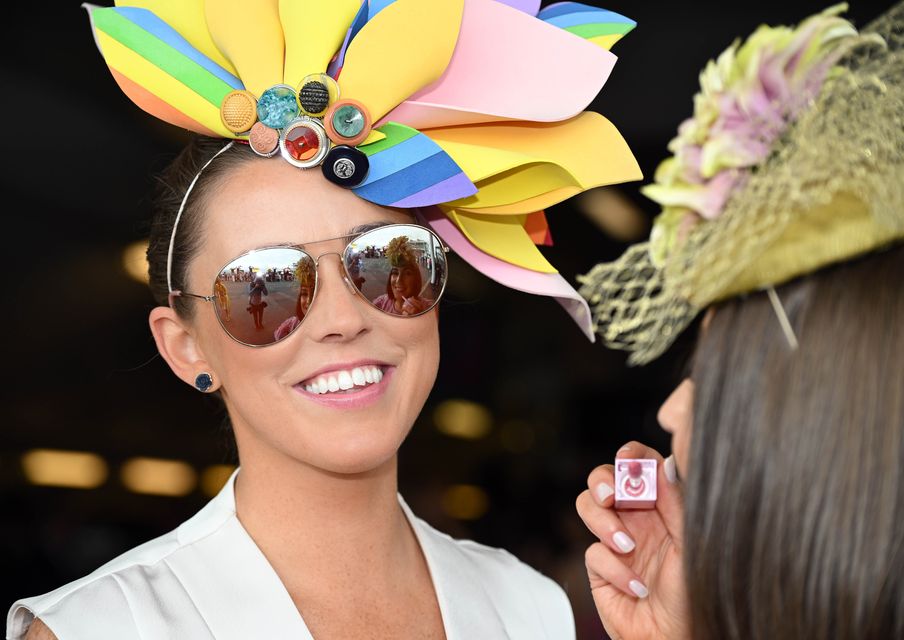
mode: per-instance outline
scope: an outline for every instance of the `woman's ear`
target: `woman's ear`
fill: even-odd
[[[159,306],[152,309],[149,318],[149,325],[159,352],[174,373],[182,380],[192,386],[196,386],[196,380],[199,374],[208,373],[213,380],[213,386],[202,390],[210,392],[216,391],[219,386],[219,377],[215,375],[204,355],[203,350],[194,335],[190,332],[186,322],[170,307]]]

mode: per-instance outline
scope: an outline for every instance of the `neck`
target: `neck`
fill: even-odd
[[[397,462],[395,456],[378,468],[359,474],[338,474],[325,471],[281,455],[264,455],[242,452],[242,468],[236,480],[235,492],[237,516],[242,524],[286,583],[294,582],[292,576],[304,573],[308,579],[316,575],[329,576],[357,574],[363,569],[375,576],[389,575],[410,557],[415,541],[397,499]]]

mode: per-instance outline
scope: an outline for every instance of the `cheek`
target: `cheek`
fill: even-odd
[[[439,336],[437,315],[435,311],[415,318],[390,318],[397,326],[395,332],[399,343],[405,345],[407,363],[402,395],[412,400],[409,411],[415,414],[419,413],[431,390],[435,380],[439,364]]]
[[[687,466],[693,419],[693,405],[694,387],[691,380],[687,379],[681,383],[660,408],[658,419],[662,427],[672,435],[672,449],[681,474],[686,477]]]

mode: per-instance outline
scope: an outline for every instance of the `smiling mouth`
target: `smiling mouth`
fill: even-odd
[[[374,365],[368,365],[346,370],[338,370],[320,374],[302,382],[299,386],[309,393],[321,395],[328,394],[334,394],[353,393],[362,389],[378,383],[383,379],[384,372],[381,367]]]

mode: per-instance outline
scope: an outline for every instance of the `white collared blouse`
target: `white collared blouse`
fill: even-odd
[[[213,500],[178,528],[127,552],[84,577],[41,596],[22,599],[13,604],[7,618],[7,640],[21,640],[37,616],[62,640],[209,640],[244,640],[273,638],[314,639],[278,575],[236,517],[233,485],[238,470]],[[571,640],[576,636],[570,603],[560,587],[507,552],[470,541],[456,541],[414,516],[400,496],[400,504],[413,529],[428,564],[448,640]]]

